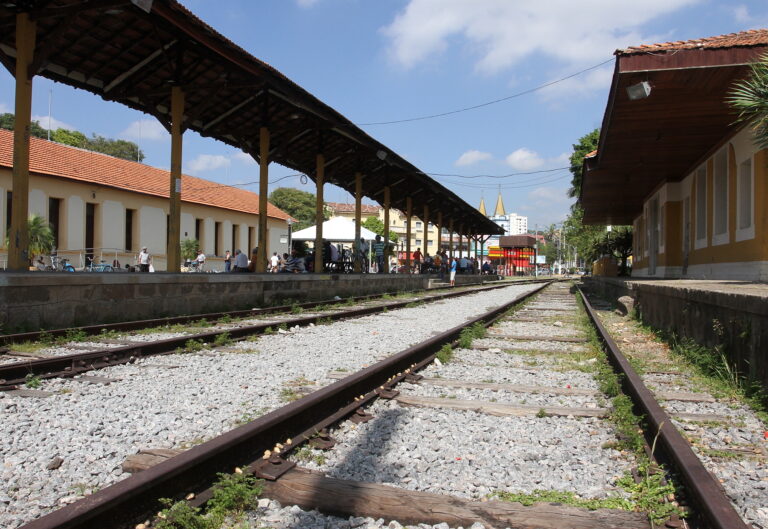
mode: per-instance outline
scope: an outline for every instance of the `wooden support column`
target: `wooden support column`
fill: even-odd
[[[182,124],[185,104],[183,91],[180,86],[172,86],[171,91],[171,164],[170,177],[168,234],[166,251],[167,263],[166,268],[168,272],[179,273],[181,264],[180,241],[181,187],[181,176],[183,141],[183,128]]]
[[[389,186],[384,186],[384,241],[385,245],[384,256],[384,264],[385,268],[384,273],[389,273],[389,264],[390,248],[389,250],[390,242],[389,236],[391,197]]]
[[[436,223],[437,235],[436,254],[441,251],[442,239],[442,212],[437,212],[437,218]]]
[[[428,253],[429,233],[429,209],[428,205],[424,205],[423,212],[423,246],[424,244],[422,253],[424,257]]]
[[[324,220],[323,210],[324,204],[323,191],[324,181],[325,159],[323,154],[319,153],[316,157],[316,217],[315,256],[314,273],[323,273],[323,232],[322,227]]]
[[[29,253],[29,233],[27,224],[29,201],[29,164],[32,79],[34,73],[29,70],[33,60],[36,38],[36,23],[31,21],[27,13],[19,13],[16,18],[16,55],[15,78],[16,79],[14,141],[12,179],[13,205],[9,239],[7,269],[13,271],[27,271],[32,257]]]
[[[411,266],[412,266],[411,257],[411,240],[412,234],[411,230],[412,224],[411,217],[412,219],[412,199],[409,195],[406,199],[406,262],[409,274],[412,271]]]
[[[459,257],[463,257],[463,233],[464,229],[462,224],[461,226],[460,224],[458,236],[459,235],[458,241]]]
[[[360,243],[361,233],[362,199],[362,174],[358,171],[355,175],[355,242],[353,245],[353,252],[356,248],[359,255],[355,255],[353,259],[354,265],[354,273],[362,273],[362,263],[360,258],[360,253],[362,250],[361,241]]]
[[[454,222],[452,218],[449,222],[449,258],[453,260],[454,254],[454,248],[453,244],[454,236]]]
[[[259,134],[260,153],[259,156],[260,175],[259,184],[259,206],[257,256],[257,262],[254,267],[255,273],[265,273],[269,254],[268,211],[268,201],[269,155],[271,135],[268,127],[260,127]]]

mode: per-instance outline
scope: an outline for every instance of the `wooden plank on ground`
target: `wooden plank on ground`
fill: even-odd
[[[10,349],[5,355],[10,356],[33,359],[49,358],[57,356],[49,353],[44,353],[39,351],[35,352],[31,352],[17,351]]]
[[[22,397],[27,398],[46,398],[54,395],[55,393],[46,391],[30,389],[19,389],[17,390],[12,390],[4,392],[5,395]]]
[[[420,381],[424,384],[430,384],[443,387],[475,389],[485,389],[495,391],[505,391],[523,393],[533,393],[563,395],[583,395],[588,396],[601,394],[596,390],[576,388],[564,388],[524,385],[500,383],[490,383],[453,380],[438,378],[426,377]]]
[[[477,502],[456,497],[408,490],[378,484],[337,479],[295,468],[288,471],[275,482],[265,481],[262,496],[279,502],[283,506],[296,505],[306,510],[315,509],[324,513],[345,517],[355,516],[398,521],[402,524],[437,524],[444,523],[452,527],[468,527],[477,522],[483,524],[486,528],[549,529],[556,527],[560,529],[646,529],[650,527],[645,516],[641,513],[601,509],[593,511],[568,506],[543,503],[525,507],[518,503],[497,501]]]
[[[549,341],[556,342],[579,343],[585,343],[589,341],[586,338],[569,336],[546,336],[546,337],[527,335],[515,335],[496,333],[492,331],[489,331],[486,337],[493,338],[497,338],[509,340],[528,341]]]
[[[107,385],[113,382],[119,381],[120,379],[98,376],[86,375],[82,375],[71,379],[74,381],[91,383],[96,384],[100,384]]]
[[[148,449],[139,451],[139,453],[128,456],[122,464],[122,468],[124,472],[135,473],[145,470],[162,462],[183,452],[182,450],[170,449]]]
[[[601,408],[587,408],[517,405],[500,402],[490,402],[484,401],[400,395],[396,399],[400,404],[408,406],[443,408],[478,412],[498,416],[529,416],[536,415],[543,411],[548,416],[604,417],[608,414],[608,410]]]
[[[713,422],[732,423],[737,422],[737,420],[728,416],[723,415],[711,414],[683,413],[666,412],[671,416],[679,420],[699,422]]]
[[[657,399],[666,400],[671,400],[691,402],[716,402],[716,399],[710,395],[702,393],[681,392],[665,391],[653,391]]]

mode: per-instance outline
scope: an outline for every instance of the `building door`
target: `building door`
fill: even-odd
[[[95,226],[95,216],[96,204],[88,203],[86,205],[85,240],[85,252],[86,260],[84,264],[87,265],[91,263],[94,256]]]
[[[658,220],[659,214],[658,199],[651,200],[650,211],[650,215],[648,231],[649,231],[649,261],[648,274],[652,276],[656,275],[657,260],[659,245]]]
[[[684,200],[683,223],[683,248],[682,271],[682,275],[687,275],[690,248],[691,234],[690,209],[690,197],[686,197]]]

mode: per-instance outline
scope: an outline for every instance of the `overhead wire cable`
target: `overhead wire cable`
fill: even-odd
[[[396,120],[375,122],[359,123],[355,123],[356,126],[362,126],[385,125],[419,121],[443,117],[474,110],[496,104],[541,90],[548,87],[559,83],[600,67],[614,60],[613,57],[600,63],[566,76],[520,92],[504,97],[490,101],[471,106],[449,111],[434,114]]]

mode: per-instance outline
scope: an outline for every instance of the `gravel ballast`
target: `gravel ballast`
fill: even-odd
[[[23,398],[0,393],[0,408],[3,466],[0,470],[0,526],[10,529],[126,477],[120,466],[127,456],[147,448],[176,448],[190,446],[231,429],[240,420],[248,420],[280,406],[306,388],[312,391],[332,382],[326,374],[337,369],[352,372],[509,301],[539,285],[514,285],[505,288],[337,323],[303,328],[238,343],[229,349],[242,352],[173,355],[145,358],[134,364],[115,366],[87,374],[116,379],[108,385],[91,384],[70,380],[44,381],[40,389],[57,393],[45,399]],[[59,469],[47,470],[47,464],[57,456],[64,460]]]

